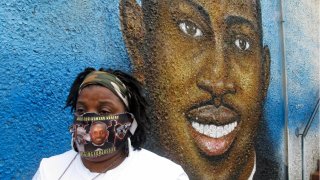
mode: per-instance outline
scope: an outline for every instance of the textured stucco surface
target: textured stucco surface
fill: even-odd
[[[30,0],[24,1],[18,0],[0,1],[0,108],[1,131],[0,164],[0,179],[30,179],[35,172],[42,158],[58,154],[70,149],[70,135],[68,129],[72,119],[69,109],[63,109],[69,86],[79,71],[88,66],[117,68],[128,72],[132,69],[120,32],[118,1],[80,0],[68,0],[47,1]],[[279,162],[285,162],[285,157],[289,155],[289,173],[291,179],[300,179],[300,141],[294,134],[296,127],[303,127],[315,104],[315,99],[319,97],[319,9],[319,1],[315,0],[304,2],[295,0],[284,3],[286,44],[287,71],[289,108],[288,117],[289,126],[288,155],[286,150],[284,110],[285,98],[282,93],[283,89],[283,71],[281,54],[280,11],[280,1],[262,0],[262,7],[264,34],[264,43],[269,45],[271,53],[271,80],[265,110],[270,138],[276,148],[276,153]],[[315,158],[319,157],[319,147],[314,144],[319,141],[319,123],[312,126],[306,141],[307,151],[306,161],[308,174],[314,167]],[[319,113],[317,117],[319,122]]]

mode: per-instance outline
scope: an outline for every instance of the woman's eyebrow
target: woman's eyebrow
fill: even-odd
[[[112,105],[116,104],[115,103],[115,102],[108,100],[99,100],[99,106]]]
[[[79,100],[76,102],[76,105],[81,104],[79,105],[84,105],[85,103],[83,101]]]

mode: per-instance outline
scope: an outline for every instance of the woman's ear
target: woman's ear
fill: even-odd
[[[137,4],[135,0],[120,0],[120,17],[121,23],[122,33],[126,46],[128,52],[132,63],[135,66],[133,71],[134,75],[140,82],[144,84],[143,65],[144,67],[143,53],[142,48],[143,50],[143,44],[145,33],[145,28],[143,20],[143,15],[142,8]]]

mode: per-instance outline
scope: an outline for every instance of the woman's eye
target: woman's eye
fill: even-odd
[[[186,34],[193,37],[199,37],[203,35],[202,31],[198,27],[195,23],[185,20],[187,21],[183,21],[179,23],[179,27],[181,30],[182,31]]]
[[[76,109],[76,114],[79,115],[83,115],[85,112],[85,110],[83,109]]]
[[[109,115],[110,113],[111,112],[104,110],[102,110],[98,113],[101,115]]]
[[[238,49],[239,49],[243,51],[248,50],[250,47],[250,43],[246,40],[242,38],[237,38],[234,42],[234,43]]]

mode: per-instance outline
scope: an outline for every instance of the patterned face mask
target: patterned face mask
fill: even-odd
[[[87,158],[92,159],[112,153],[122,148],[125,143],[130,136],[133,135],[137,127],[136,121],[132,113],[127,113],[112,115],[103,116],[95,113],[86,113],[82,115],[74,117],[74,122],[71,130],[73,134],[72,136],[73,142],[77,150],[83,158]]]

